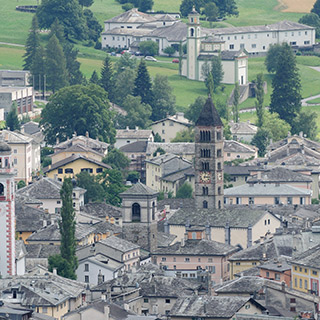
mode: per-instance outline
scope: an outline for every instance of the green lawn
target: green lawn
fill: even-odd
[[[320,104],[320,98],[315,98],[317,99],[309,100],[306,102],[309,104]]]

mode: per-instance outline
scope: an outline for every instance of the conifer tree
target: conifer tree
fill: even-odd
[[[40,90],[41,88],[44,89],[44,85],[45,65],[45,52],[44,48],[40,45],[39,45],[36,50],[35,54],[30,71],[32,75],[33,79],[33,85],[35,89]]]
[[[239,83],[237,82],[236,81],[234,90],[233,105],[233,119],[235,123],[238,123],[239,121],[239,97],[240,99]]]
[[[73,207],[72,193],[73,187],[72,182],[70,178],[65,178],[64,182],[60,191],[60,195],[62,200],[61,215],[61,220],[59,221],[59,225],[61,237],[60,253],[62,258],[66,260],[69,264],[74,274],[69,276],[71,278],[75,278],[75,271],[77,268],[78,263],[75,251],[76,251],[76,245],[75,230],[76,226],[75,217],[75,213]]]
[[[147,68],[145,61],[142,58],[138,67],[137,75],[135,81],[134,96],[140,96],[141,98],[141,103],[145,103],[151,105],[153,101],[152,86],[151,80]]]
[[[99,77],[96,71],[97,70],[94,70],[90,78],[89,82],[95,84],[99,84]]]
[[[114,73],[110,56],[108,55],[107,55],[104,61],[103,66],[101,71],[100,86],[108,93],[108,97],[110,101],[114,101]]]
[[[34,59],[35,53],[37,48],[40,44],[40,40],[38,32],[39,27],[38,24],[38,20],[36,15],[34,15],[32,21],[31,29],[26,42],[26,51],[24,55],[23,56],[24,60],[23,69],[26,70],[31,70],[32,63]]]
[[[255,102],[255,106],[258,119],[257,125],[260,129],[263,125],[264,117],[264,110],[263,106],[264,98],[263,77],[263,74],[261,73],[257,75],[256,84],[256,88],[255,93],[257,101]]]
[[[52,35],[48,42],[46,50],[46,66],[47,84],[50,89],[54,92],[68,85],[66,64],[66,60],[64,55],[63,50],[56,36]]]
[[[19,130],[20,130],[20,123],[18,117],[17,110],[17,106],[15,102],[14,102],[11,107],[11,109],[6,118],[6,125],[8,129],[12,131]]]

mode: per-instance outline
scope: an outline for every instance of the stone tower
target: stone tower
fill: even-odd
[[[155,215],[157,211],[157,197],[158,193],[140,182],[138,182],[129,189],[119,195],[122,197],[122,210],[123,217],[122,228],[123,238],[137,244],[149,252],[154,252],[157,248],[157,224]]]
[[[195,124],[195,195],[196,207],[199,209],[219,209],[223,208],[224,199],[223,192],[223,164],[224,158],[223,145],[224,141],[223,132],[223,125],[221,120],[210,96],[206,102]]]
[[[12,165],[11,152],[11,148],[4,141],[0,141],[0,276],[4,277],[16,274],[15,265],[15,187],[14,180],[15,172]]]
[[[197,60],[200,52],[201,38],[200,16],[193,6],[193,9],[188,16],[188,20],[187,27],[188,25],[187,44],[187,78],[194,80],[199,80],[199,73]]]

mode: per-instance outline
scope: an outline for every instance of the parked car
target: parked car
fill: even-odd
[[[115,52],[111,52],[110,55],[112,56],[116,56],[116,53]]]
[[[179,63],[179,59],[174,59],[173,58],[172,63]]]
[[[143,54],[139,51],[138,51],[134,53],[136,54],[134,55],[138,56],[142,56]]]
[[[148,61],[152,61],[157,62],[157,59],[151,56],[146,56],[144,59]]]

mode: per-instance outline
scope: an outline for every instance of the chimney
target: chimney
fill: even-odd
[[[45,219],[43,219],[43,227],[47,227],[47,220]]]
[[[181,240],[181,247],[184,247],[185,245],[185,239],[183,237]]]
[[[209,223],[208,220],[205,226],[205,239],[207,240],[211,240],[211,231],[210,233],[211,228]]]
[[[59,137],[56,137],[56,145],[60,144],[59,143]]]
[[[303,132],[301,130],[299,133],[299,137],[302,138],[303,138]]]
[[[169,225],[167,220],[165,220],[164,225],[164,233],[169,234]]]
[[[90,132],[86,131],[86,138],[89,138],[89,133]]]
[[[98,285],[102,284],[103,282],[103,276],[101,272],[101,270],[99,270],[98,277]]]
[[[53,275],[57,275],[57,269],[55,268],[53,268]]]
[[[129,126],[126,126],[126,131],[129,131]]]
[[[20,131],[23,135],[25,133],[25,129],[23,125],[20,130]]]
[[[139,129],[139,127],[137,125],[135,128],[135,131],[138,131]]]
[[[282,281],[281,284],[281,289],[284,293],[285,291],[285,287],[286,285],[284,281]]]
[[[104,316],[105,314],[104,318],[105,320],[109,320],[110,310],[109,306],[107,305],[105,306],[104,307]]]

